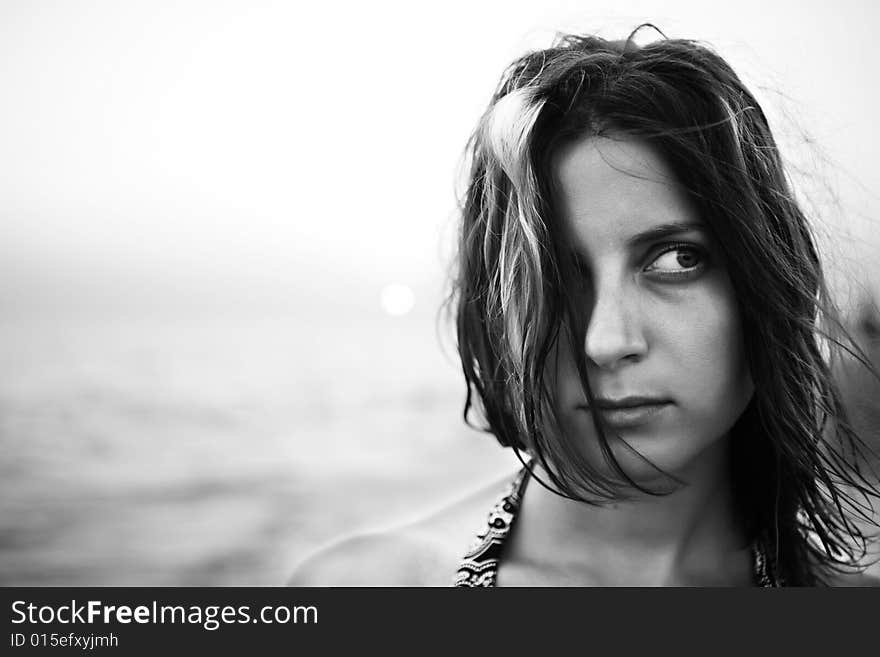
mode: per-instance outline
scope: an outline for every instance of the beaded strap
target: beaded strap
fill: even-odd
[[[455,577],[453,587],[495,587],[497,570],[506,539],[516,518],[529,472],[527,468],[523,468],[508,487],[505,493],[491,509],[483,529],[479,532],[464,556]]]
[[[497,571],[506,541],[517,516],[526,484],[529,478],[529,470],[524,467],[517,475],[491,510],[483,527],[478,533],[465,554],[455,575],[453,587],[496,587]],[[783,583],[776,573],[775,564],[768,556],[763,540],[756,540],[752,547],[753,565],[753,582],[760,587],[781,587]]]

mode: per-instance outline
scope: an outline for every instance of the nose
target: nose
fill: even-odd
[[[585,335],[584,346],[586,357],[601,369],[614,369],[627,362],[639,362],[648,351],[637,301],[627,297],[623,290],[617,288],[597,291]]]

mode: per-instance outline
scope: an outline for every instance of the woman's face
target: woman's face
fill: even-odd
[[[716,254],[705,226],[683,192],[674,185],[672,173],[651,146],[635,141],[589,138],[568,145],[557,154],[554,165],[559,191],[557,203],[583,276],[578,298],[587,332],[577,346],[584,350],[589,383],[597,404],[588,406],[567,339],[561,337],[548,367],[562,426],[574,436],[584,436],[585,455],[605,470],[591,415],[598,412],[615,456],[630,476],[642,481],[657,477],[657,469],[686,477],[700,463],[724,453],[727,434],[750,400],[754,389],[745,359],[736,300],[728,275]]]

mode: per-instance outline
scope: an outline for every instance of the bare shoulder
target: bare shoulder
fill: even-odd
[[[292,586],[424,586],[431,585],[436,563],[438,546],[419,536],[399,530],[350,536],[336,541],[318,550],[300,563],[294,571],[288,583]]]
[[[481,527],[494,502],[510,476],[483,486],[407,524],[387,530],[359,534],[341,538],[319,549],[299,563],[288,581],[289,586],[351,586],[358,587],[381,586],[449,586],[453,580],[459,561],[476,533]]]

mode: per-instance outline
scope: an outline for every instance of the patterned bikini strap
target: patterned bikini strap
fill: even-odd
[[[529,478],[529,470],[523,467],[491,510],[484,524],[465,554],[455,575],[453,586],[460,587],[494,587],[496,582],[497,571],[506,541],[519,510],[525,486]]]
[[[755,585],[759,587],[773,588],[786,586],[783,580],[778,574],[775,561],[769,556],[767,551],[766,542],[760,538],[757,538],[752,545],[753,565],[753,577]]]

